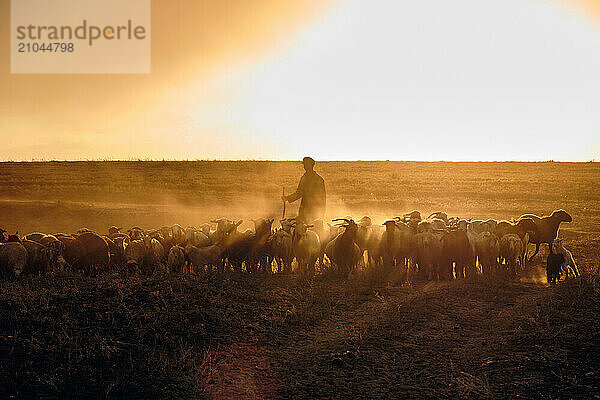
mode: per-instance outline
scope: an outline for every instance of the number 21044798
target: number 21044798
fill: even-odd
[[[70,53],[74,52],[74,43],[62,43],[58,42],[42,43],[24,43],[22,42],[17,44],[17,51],[20,53],[40,53]]]

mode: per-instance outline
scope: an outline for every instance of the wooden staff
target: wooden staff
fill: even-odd
[[[282,220],[285,219],[286,209],[286,201],[287,200],[283,199],[283,205]],[[285,187],[282,187],[282,196],[285,196]]]

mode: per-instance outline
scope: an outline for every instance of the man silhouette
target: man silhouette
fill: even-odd
[[[309,224],[315,220],[324,218],[326,203],[326,192],[324,179],[314,171],[315,160],[310,157],[304,157],[302,162],[306,172],[301,178],[296,192],[288,196],[282,196],[283,201],[294,202],[300,198],[302,198],[297,218],[295,219]]]

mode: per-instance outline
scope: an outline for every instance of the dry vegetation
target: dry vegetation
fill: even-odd
[[[584,272],[583,279],[549,287],[539,282],[536,267],[524,282],[478,280],[444,283],[405,283],[402,276],[360,275],[346,282],[324,275],[308,282],[287,276],[212,275],[160,275],[149,277],[107,275],[95,278],[57,274],[0,284],[0,398],[390,398],[593,398],[600,393],[600,293],[598,286],[600,231],[599,164],[515,163],[330,163],[317,164],[328,185],[330,211],[332,215],[393,216],[416,208],[424,212],[443,210],[462,216],[508,218],[525,212],[546,213],[561,206],[572,214],[574,223],[563,225],[560,233]],[[175,223],[194,225],[220,215],[245,218],[281,214],[281,185],[292,191],[302,170],[298,163],[247,162],[147,163],[0,163],[0,226],[10,231],[73,231],[83,226],[103,231],[111,225],[152,227]]]

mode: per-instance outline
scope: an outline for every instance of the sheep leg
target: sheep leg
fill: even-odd
[[[540,246],[540,243],[536,243],[536,247],[535,251],[531,257],[527,260],[527,263],[531,262],[532,259],[538,254]]]

